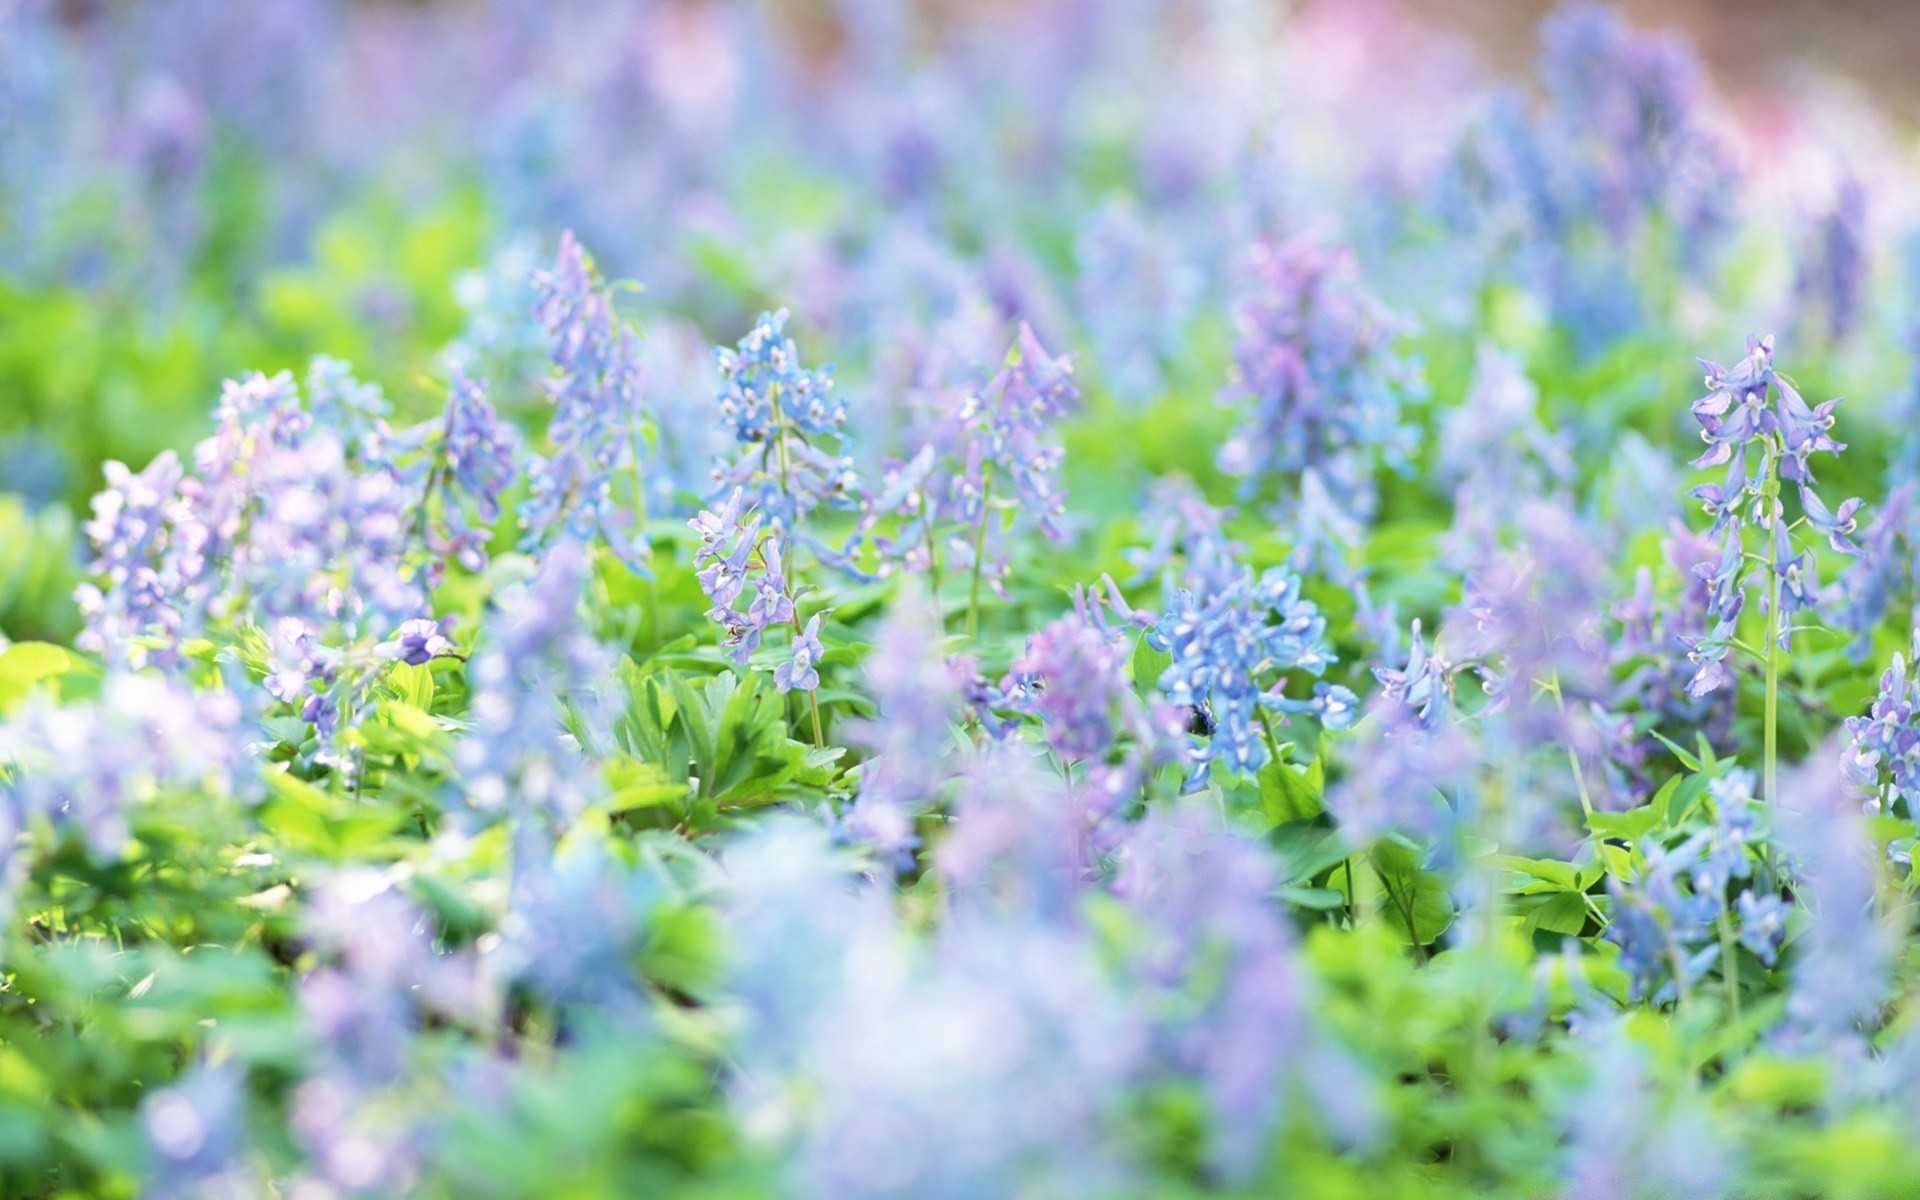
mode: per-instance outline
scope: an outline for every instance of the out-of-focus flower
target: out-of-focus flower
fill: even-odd
[[[1329,515],[1347,518],[1361,529],[1371,524],[1377,501],[1373,474],[1382,465],[1405,468],[1418,433],[1405,419],[1405,406],[1424,397],[1425,387],[1420,365],[1394,348],[1403,323],[1363,289],[1351,255],[1344,251],[1328,251],[1303,238],[1284,243],[1259,242],[1250,254],[1248,287],[1239,309],[1234,375],[1224,399],[1243,409],[1243,421],[1219,453],[1221,468],[1241,479],[1243,496],[1276,495],[1289,510],[1302,504],[1307,485],[1317,483],[1327,493]]]
[[[505,814],[516,820],[562,821],[576,814],[592,797],[598,781],[590,755],[607,725],[605,690],[613,676],[612,654],[593,637],[577,610],[587,575],[583,549],[563,542],[549,552],[536,577],[504,600],[469,664],[472,728],[459,742],[456,758],[470,806],[485,814]]]
[[[1857,178],[1849,176],[1839,183],[1832,207],[1816,221],[1802,250],[1794,284],[1796,306],[1807,320],[1820,319],[1826,337],[1836,344],[1846,341],[1858,326],[1868,277],[1868,192]]]

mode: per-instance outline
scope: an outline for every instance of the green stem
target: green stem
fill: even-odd
[[[975,530],[971,581],[966,633],[969,641],[977,635],[980,592],[983,569],[984,536],[989,515],[993,480],[991,463],[983,467],[983,486],[980,517]]]
[[[1763,797],[1770,806],[1777,802],[1778,749],[1778,699],[1781,664],[1780,636],[1782,583],[1777,567],[1770,563],[1765,666],[1763,776]],[[1777,522],[1780,514],[1775,510],[1772,519]]]
[[[1570,741],[1565,747],[1567,758],[1576,784],[1578,796],[1584,816],[1590,820],[1594,811],[1589,791],[1578,755]],[[1569,719],[1558,675],[1556,669],[1551,685],[1561,717],[1565,721]]]
[[[636,445],[633,473],[635,489],[636,531],[647,547],[650,560],[652,544],[648,528],[648,517],[644,482],[640,468],[640,455]],[[663,645],[655,581],[650,570],[643,582],[643,598],[649,629],[650,647],[656,651]]]
[[[1723,909],[1719,922],[1720,927],[1721,953],[1729,1014],[1732,1022],[1736,1024],[1740,1021],[1740,985],[1737,949],[1731,915]]]
[[[786,425],[779,400],[779,390],[777,386],[770,390],[769,397],[774,416],[772,436],[776,448],[782,493],[790,495],[789,470]],[[784,583],[787,597],[792,603],[795,591],[794,583],[798,573],[797,546],[792,528],[783,531],[785,543],[784,556],[787,567]],[[825,749],[823,725],[816,689],[808,689],[807,693],[816,748]],[[791,624],[796,638],[804,634],[797,604],[791,604]]]

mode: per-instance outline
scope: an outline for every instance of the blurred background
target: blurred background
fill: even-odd
[[[0,0],[0,630],[57,635],[69,624],[86,508],[107,459],[142,465],[163,448],[191,450],[226,379],[334,356],[383,387],[399,418],[435,409],[453,368],[484,377],[509,414],[537,411],[545,360],[527,281],[571,228],[609,276],[634,281],[629,315],[648,327],[649,385],[701,418],[712,388],[709,345],[738,337],[761,309],[790,305],[802,341],[836,362],[849,395],[906,396],[1004,348],[1009,321],[1030,320],[1049,345],[1075,351],[1098,394],[1122,406],[1210,399],[1222,376],[1232,278],[1252,239],[1302,233],[1351,246],[1386,301],[1436,323],[1510,299],[1499,280],[1520,281],[1577,359],[1633,361],[1620,339],[1634,330],[1719,336],[1709,296],[1730,278],[1753,297],[1740,319],[1819,327],[1838,350],[1901,344],[1904,322],[1852,320],[1845,265],[1871,244],[1878,279],[1905,279],[1899,237],[1914,215],[1908,60],[1920,43],[1920,10],[1899,4],[1631,2],[1618,9],[1471,0],[1044,0],[974,4],[919,0],[359,0]],[[1624,251],[1641,267],[1628,284],[1609,266]]]

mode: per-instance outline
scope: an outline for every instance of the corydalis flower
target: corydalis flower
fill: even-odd
[[[0,762],[7,766],[0,784],[0,829],[8,834],[0,848],[0,914],[6,910],[8,862],[17,832],[47,827],[57,835],[75,834],[97,858],[116,860],[126,847],[132,810],[164,792],[196,790],[250,796],[256,792],[245,774],[243,706],[231,691],[192,693],[165,675],[116,673],[109,677],[98,700],[58,705],[35,697],[0,724]]]
[[[1796,303],[1810,315],[1823,316],[1827,338],[1836,343],[1846,341],[1858,324],[1868,272],[1867,192],[1857,178],[1848,177],[1840,183],[1832,207],[1816,222],[1799,264],[1794,287]]]
[[[890,468],[879,490],[869,498],[863,525],[870,528],[883,516],[896,518],[896,531],[872,539],[885,569],[899,565],[934,572],[974,572],[998,593],[1010,568],[1006,547],[1013,528],[1023,525],[1056,542],[1065,537],[1059,521],[1064,509],[1064,493],[1055,479],[1064,454],[1056,427],[1078,403],[1079,395],[1071,380],[1071,358],[1051,356],[1024,322],[1012,347],[985,385],[962,393],[957,402],[929,424],[921,449],[909,460]]]
[[[1267,721],[1285,722],[1287,713],[1311,713],[1334,729],[1352,722],[1357,702],[1346,688],[1317,683],[1311,699],[1286,696],[1284,672],[1296,670],[1318,676],[1333,660],[1325,644],[1325,619],[1314,604],[1302,597],[1297,578],[1276,567],[1258,575],[1243,565],[1215,580],[1193,580],[1204,588],[1173,587],[1165,610],[1148,631],[1148,643],[1173,657],[1158,683],[1171,702],[1211,714],[1212,736],[1194,735],[1190,758],[1196,783],[1216,760],[1237,771],[1256,771],[1269,760]]]
[[[593,636],[577,611],[588,572],[581,547],[563,542],[548,554],[537,575],[500,607],[468,669],[472,698],[472,729],[460,742],[455,756],[471,806],[483,813],[542,817],[553,822],[570,818],[592,798],[598,780],[589,754],[608,724],[603,690],[614,673],[612,655]]]
[[[1363,289],[1350,253],[1324,250],[1304,238],[1282,243],[1261,241],[1251,251],[1248,291],[1239,308],[1234,374],[1224,398],[1244,410],[1241,423],[1220,453],[1221,468],[1242,479],[1242,494],[1251,497],[1277,492],[1286,506],[1298,507],[1303,487],[1314,481],[1325,490],[1334,510],[1362,527],[1371,523],[1377,503],[1373,475],[1381,464],[1404,468],[1418,433],[1403,417],[1404,406],[1424,393],[1420,366],[1394,349],[1403,323]],[[1334,528],[1326,533],[1336,544],[1344,540]],[[1308,542],[1321,535],[1310,530],[1301,535]]]
[[[1730,369],[1704,359],[1708,393],[1691,406],[1709,448],[1691,464],[1697,468],[1726,466],[1724,481],[1695,488],[1692,493],[1714,519],[1712,534],[1723,538],[1717,563],[1710,559],[1695,566],[1695,573],[1709,584],[1709,610],[1718,622],[1708,637],[1689,645],[1698,670],[1688,690],[1700,696],[1728,679],[1723,662],[1744,604],[1746,589],[1764,569],[1780,582],[1779,638],[1782,649],[1790,648],[1792,630],[1785,617],[1814,606],[1818,587],[1813,556],[1796,548],[1790,528],[1801,523],[1825,537],[1836,551],[1852,555],[1859,551],[1851,539],[1861,501],[1851,498],[1832,511],[1814,493],[1810,459],[1818,451],[1837,453],[1845,447],[1830,436],[1836,399],[1810,408],[1790,382],[1773,369],[1773,337],[1748,337],[1747,356]],[[1804,516],[1790,526],[1779,498],[1769,493],[1777,479],[1796,484]],[[1743,529],[1756,529],[1767,541],[1764,567],[1751,565],[1743,546]]]
[[[954,769],[947,763],[952,727],[962,708],[961,675],[942,655],[925,598],[908,591],[893,605],[874,635],[874,648],[864,668],[879,718],[857,724],[850,739],[872,755],[861,767],[859,792],[839,823],[838,831],[846,840],[869,845],[898,864],[918,843],[913,821],[934,803]]]
[[[819,506],[848,507],[857,501],[858,482],[850,460],[829,451],[825,443],[839,444],[847,412],[845,402],[833,394],[832,367],[804,368],[793,340],[785,334],[786,309],[763,315],[735,348],[717,347],[715,356],[723,381],[718,407],[737,444],[734,458],[717,465],[714,472],[717,496],[741,493],[787,540],[792,538],[802,517]]]
[[[1066,768],[1093,826],[1124,808],[1151,769],[1176,757],[1185,723],[1178,708],[1143,703],[1128,676],[1129,645],[1077,612],[1058,619],[1028,638],[1024,653],[1012,666],[1009,681],[1020,681],[1023,692],[1021,707],[1039,716],[1047,745]]]
[[[215,413],[216,431],[197,447],[191,474],[168,454],[138,475],[115,465],[89,530],[96,544],[96,580],[79,591],[90,624],[83,640],[117,662],[178,667],[184,640],[227,635],[221,624],[233,620],[257,628],[267,645],[267,689],[317,729],[321,761],[345,766],[337,744],[342,714],[365,712],[360,698],[389,657],[377,651],[406,622],[428,619],[427,586],[444,571],[425,523],[425,488],[437,473],[423,449],[438,439],[420,428],[393,434],[379,389],[355,380],[345,365],[323,357],[309,370],[306,403],[290,375],[255,376],[227,385]],[[483,497],[502,480],[466,472],[446,479],[446,503],[458,507],[470,486]]]
[[[522,511],[523,549],[540,554],[564,538],[588,544],[601,539],[628,568],[645,574],[651,550],[644,531],[634,529],[630,507],[638,488],[624,485],[641,470],[645,437],[641,404],[637,334],[614,313],[610,290],[597,282],[589,258],[570,232],[563,235],[553,270],[536,275],[536,316],[549,338],[552,372],[545,385],[554,409],[548,431],[549,452],[535,459],[529,472],[530,494]],[[624,505],[619,497],[624,489],[631,499]]]
[[[1183,257],[1177,240],[1156,229],[1129,204],[1109,200],[1088,221],[1075,245],[1081,306],[1091,333],[1095,360],[1108,387],[1121,399],[1137,403],[1154,398],[1163,388],[1167,365],[1179,359],[1181,333],[1196,304],[1203,282],[1201,272]]]
[[[425,488],[429,505],[437,492],[440,503],[437,516],[426,521],[427,542],[436,555],[435,568],[441,559],[451,559],[470,572],[484,571],[487,563],[486,547],[502,514],[501,496],[518,474],[514,454],[516,440],[512,427],[499,419],[482,386],[455,369],[450,383],[444,415],[439,426],[421,425],[415,434],[428,440],[429,474]]]
[[[789,660],[776,667],[774,680],[781,691],[818,688],[817,662],[825,652],[818,639],[821,614],[816,612],[804,627],[800,624],[782,551],[783,541],[776,531],[763,529],[761,513],[745,510],[746,495],[737,488],[717,511],[705,510],[688,523],[702,538],[694,560],[699,584],[712,603],[705,615],[720,625],[737,664],[746,666],[768,629],[785,624],[794,628]]]
[[[1894,485],[1860,539],[1861,552],[1820,597],[1835,625],[1856,635],[1848,650],[1855,662],[1865,661],[1873,647],[1873,635],[1897,599],[1904,598],[1909,602],[1909,616],[1920,617],[1920,593],[1913,586],[1920,573],[1920,504],[1916,504],[1916,483],[1905,477]]]
[[[1611,663],[1618,677],[1610,700],[1614,710],[1636,714],[1636,735],[1623,765],[1631,776],[1630,788],[1643,798],[1652,787],[1643,765],[1663,751],[1654,733],[1657,729],[1698,731],[1715,744],[1723,742],[1731,728],[1734,700],[1731,688],[1717,686],[1697,693],[1688,686],[1697,669],[1685,652],[1686,641],[1705,638],[1713,623],[1708,582],[1693,574],[1692,566],[1715,551],[1710,539],[1687,530],[1676,521],[1662,545],[1669,572],[1682,581],[1678,593],[1663,596],[1656,588],[1654,572],[1644,566],[1636,573],[1634,592],[1611,609],[1619,628],[1610,643]],[[1714,672],[1732,678],[1724,663],[1715,663]]]
[[[1849,717],[1845,723],[1850,740],[1842,761],[1846,779],[1856,788],[1872,811],[1893,814],[1896,805],[1903,802],[1909,815],[1920,811],[1920,678],[1910,678],[1909,660],[1897,653],[1882,676],[1879,689],[1866,715]],[[1920,661],[1920,632],[1914,634],[1915,661]]]

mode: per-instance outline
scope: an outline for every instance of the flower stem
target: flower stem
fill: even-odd
[[[1777,566],[1770,563],[1765,664],[1763,773],[1763,795],[1769,806],[1777,803],[1778,746],[1778,695],[1782,656],[1780,651],[1782,582]],[[1780,514],[1776,511],[1772,519],[1777,522]]]
[[[782,492],[791,498],[787,424],[780,403],[780,389],[776,386],[769,390],[769,398],[774,417],[772,437],[777,456]],[[793,528],[784,529],[786,576],[784,581],[791,610],[791,622],[796,640],[804,634],[797,604],[792,604],[798,570],[798,545]],[[816,689],[808,689],[807,693],[816,748],[825,749],[823,727]]]
[[[1736,1024],[1740,1021],[1740,986],[1738,958],[1731,914],[1723,907],[1719,922],[1723,971],[1729,1015],[1732,1022]]]
[[[989,514],[993,480],[991,463],[983,467],[983,484],[981,502],[981,513],[975,530],[969,604],[966,628],[967,637],[971,640],[977,633],[980,590],[983,568],[984,537]]]

